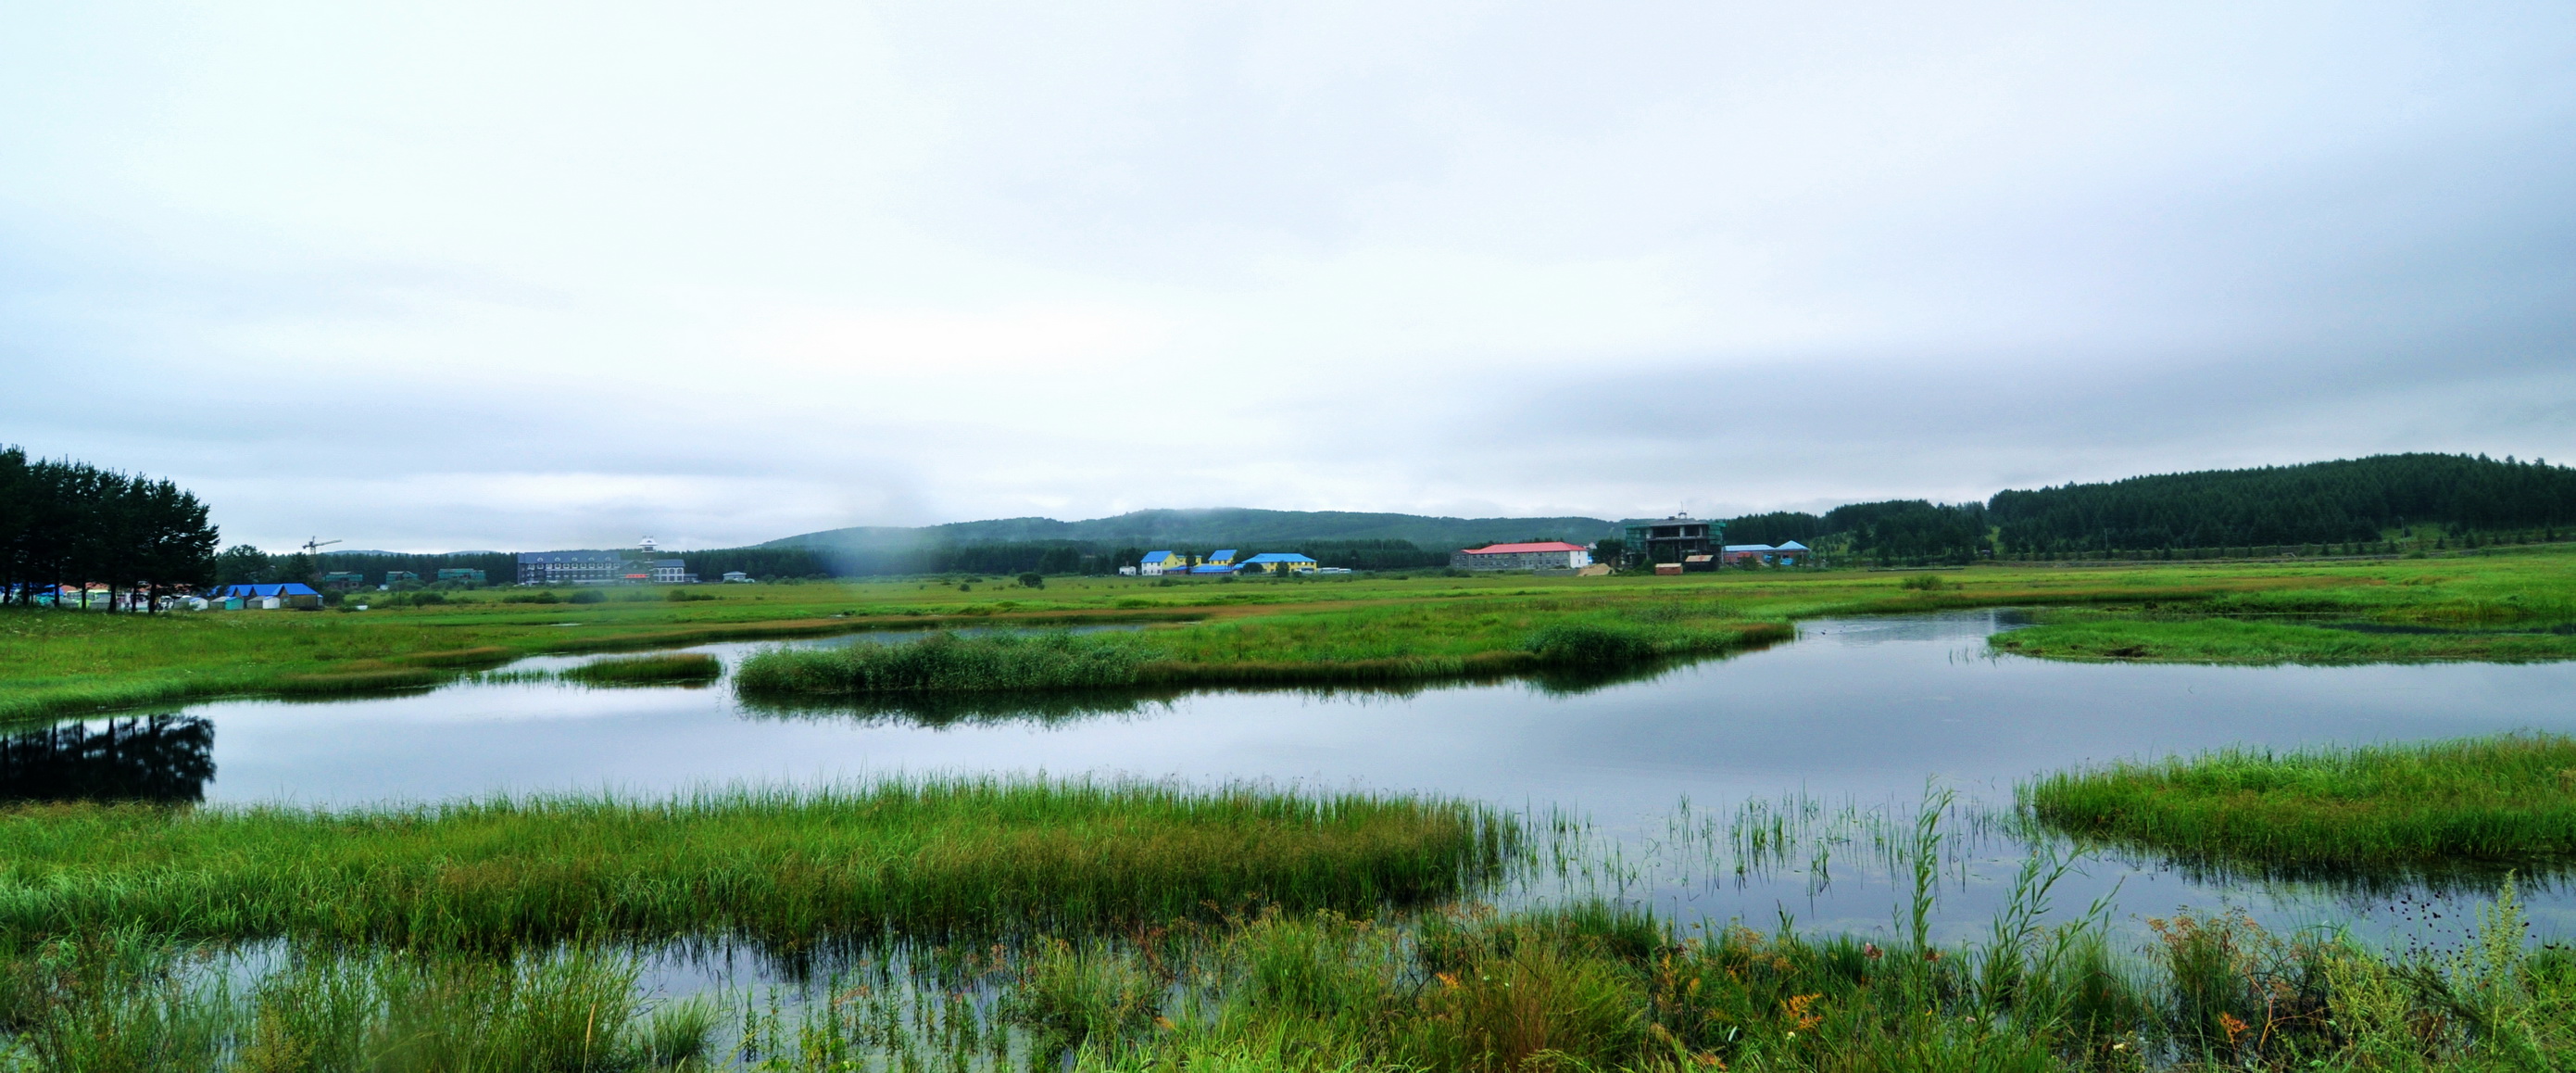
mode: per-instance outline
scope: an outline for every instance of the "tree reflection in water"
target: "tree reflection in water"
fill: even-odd
[[[195,802],[202,800],[205,785],[215,773],[211,752],[213,728],[207,718],[166,715],[109,720],[104,725],[73,723],[0,738],[0,802],[91,800],[111,801]]]

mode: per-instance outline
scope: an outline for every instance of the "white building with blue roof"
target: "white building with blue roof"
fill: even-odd
[[[1139,573],[1145,576],[1159,576],[1166,573],[1179,573],[1186,572],[1188,565],[1186,557],[1168,550],[1160,550],[1147,553],[1139,565]]]

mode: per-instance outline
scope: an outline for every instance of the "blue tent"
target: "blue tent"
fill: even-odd
[[[206,596],[208,600],[284,598],[295,596],[320,596],[318,591],[301,583],[273,583],[269,584],[239,584],[224,586]]]

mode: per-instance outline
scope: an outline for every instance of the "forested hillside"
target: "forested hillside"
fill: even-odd
[[[2114,482],[1997,493],[1987,506],[2006,548],[2044,553],[2091,550],[2374,541],[2388,530],[2428,524],[2462,532],[2537,529],[2549,530],[2576,522],[2576,469],[2531,462],[2436,454],[2407,454],[2288,466],[2137,477]]]
[[[2437,454],[2404,454],[2286,466],[2145,476],[2117,481],[1998,492],[1989,502],[1948,505],[1915,500],[1854,504],[1818,515],[1783,511],[1729,520],[1727,542],[1775,544],[1793,540],[1866,560],[1896,562],[1958,561],[1995,555],[2048,557],[2098,553],[2373,543],[2410,528],[2432,532],[2437,540],[2501,533],[2554,538],[2576,522],[2576,469],[2534,461]]]

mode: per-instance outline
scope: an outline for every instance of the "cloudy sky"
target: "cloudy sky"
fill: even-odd
[[[1980,498],[2001,487],[2415,449],[2576,459],[2576,4],[1171,4],[76,4],[0,1],[0,442],[178,479],[211,501],[229,540],[420,550],[744,543],[825,527],[1219,505],[1469,514],[1735,512],[1889,497]]]

